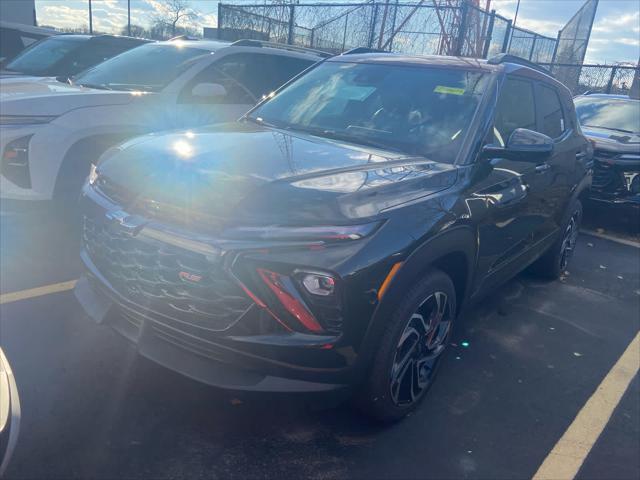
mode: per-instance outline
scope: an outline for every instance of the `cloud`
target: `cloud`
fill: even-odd
[[[610,33],[619,32],[622,30],[630,30],[636,32],[640,32],[640,11],[635,11],[635,12],[612,16],[605,17],[593,24],[593,32],[602,33]]]
[[[529,18],[518,18],[516,23],[516,27],[517,26],[530,30],[539,34],[544,35],[550,36],[555,38],[557,36],[558,32],[564,25],[564,23],[555,21],[533,19]]]

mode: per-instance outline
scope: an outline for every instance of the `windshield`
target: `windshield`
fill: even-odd
[[[52,69],[55,65],[89,39],[88,37],[74,37],[56,36],[37,43],[14,58],[6,67],[7,70],[19,72],[37,76],[55,75]]]
[[[612,98],[582,97],[575,99],[576,112],[581,125],[587,127],[595,127],[628,133],[640,133],[640,102],[634,100],[621,98]]]
[[[160,91],[188,67],[190,60],[196,57],[208,54],[207,50],[195,48],[182,47],[177,41],[176,44],[146,44],[123,53],[104,62],[74,78],[74,83],[85,86],[118,90]]]
[[[479,72],[451,69],[336,62],[326,62],[306,74],[253,112],[250,118],[261,123],[367,145],[398,151],[412,155],[423,155],[439,161],[453,163],[459,151],[461,143],[473,117],[486,85],[487,75]]]

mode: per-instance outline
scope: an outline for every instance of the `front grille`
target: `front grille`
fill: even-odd
[[[597,150],[594,154],[594,158],[595,160],[593,169],[592,188],[598,190],[605,190],[611,193],[626,189],[626,185],[620,171],[605,161],[615,158],[618,154],[618,153]]]
[[[121,230],[118,225],[95,221],[85,216],[83,232],[83,241],[86,250],[99,272],[108,280],[116,291],[135,304],[143,308],[201,328],[217,331],[226,330],[251,307],[252,302],[221,268],[208,261],[203,255],[150,239],[133,236]]]

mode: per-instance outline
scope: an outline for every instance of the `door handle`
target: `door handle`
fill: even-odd
[[[551,167],[552,166],[547,163],[542,163],[544,164],[536,165],[535,170],[536,173],[542,173],[550,169]]]
[[[587,156],[587,152],[583,151],[576,153],[576,159],[580,160],[586,157]]]

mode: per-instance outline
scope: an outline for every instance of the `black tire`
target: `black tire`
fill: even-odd
[[[405,296],[398,304],[392,315],[384,332],[370,368],[367,380],[355,398],[357,407],[370,417],[386,423],[400,420],[417,407],[434,381],[443,353],[448,345],[456,310],[456,298],[454,285],[450,278],[440,270],[431,269]],[[443,306],[441,322],[432,323],[435,318],[430,315],[427,322],[417,319],[416,315],[424,317],[438,307],[438,299]],[[416,360],[405,368],[399,368],[402,363],[398,357],[405,358],[409,357],[406,351],[416,352]],[[419,355],[434,355],[433,362],[423,359],[418,359]],[[430,343],[439,345],[438,349],[430,352]],[[402,374],[403,380],[393,382],[394,377],[397,381]],[[411,342],[415,339],[415,345],[411,348]],[[447,295],[442,302],[441,294]]]
[[[578,200],[574,200],[571,204],[565,215],[559,237],[543,256],[542,256],[531,265],[530,269],[536,276],[547,279],[552,280],[558,279],[567,268],[575,249],[583,214],[582,203]]]

